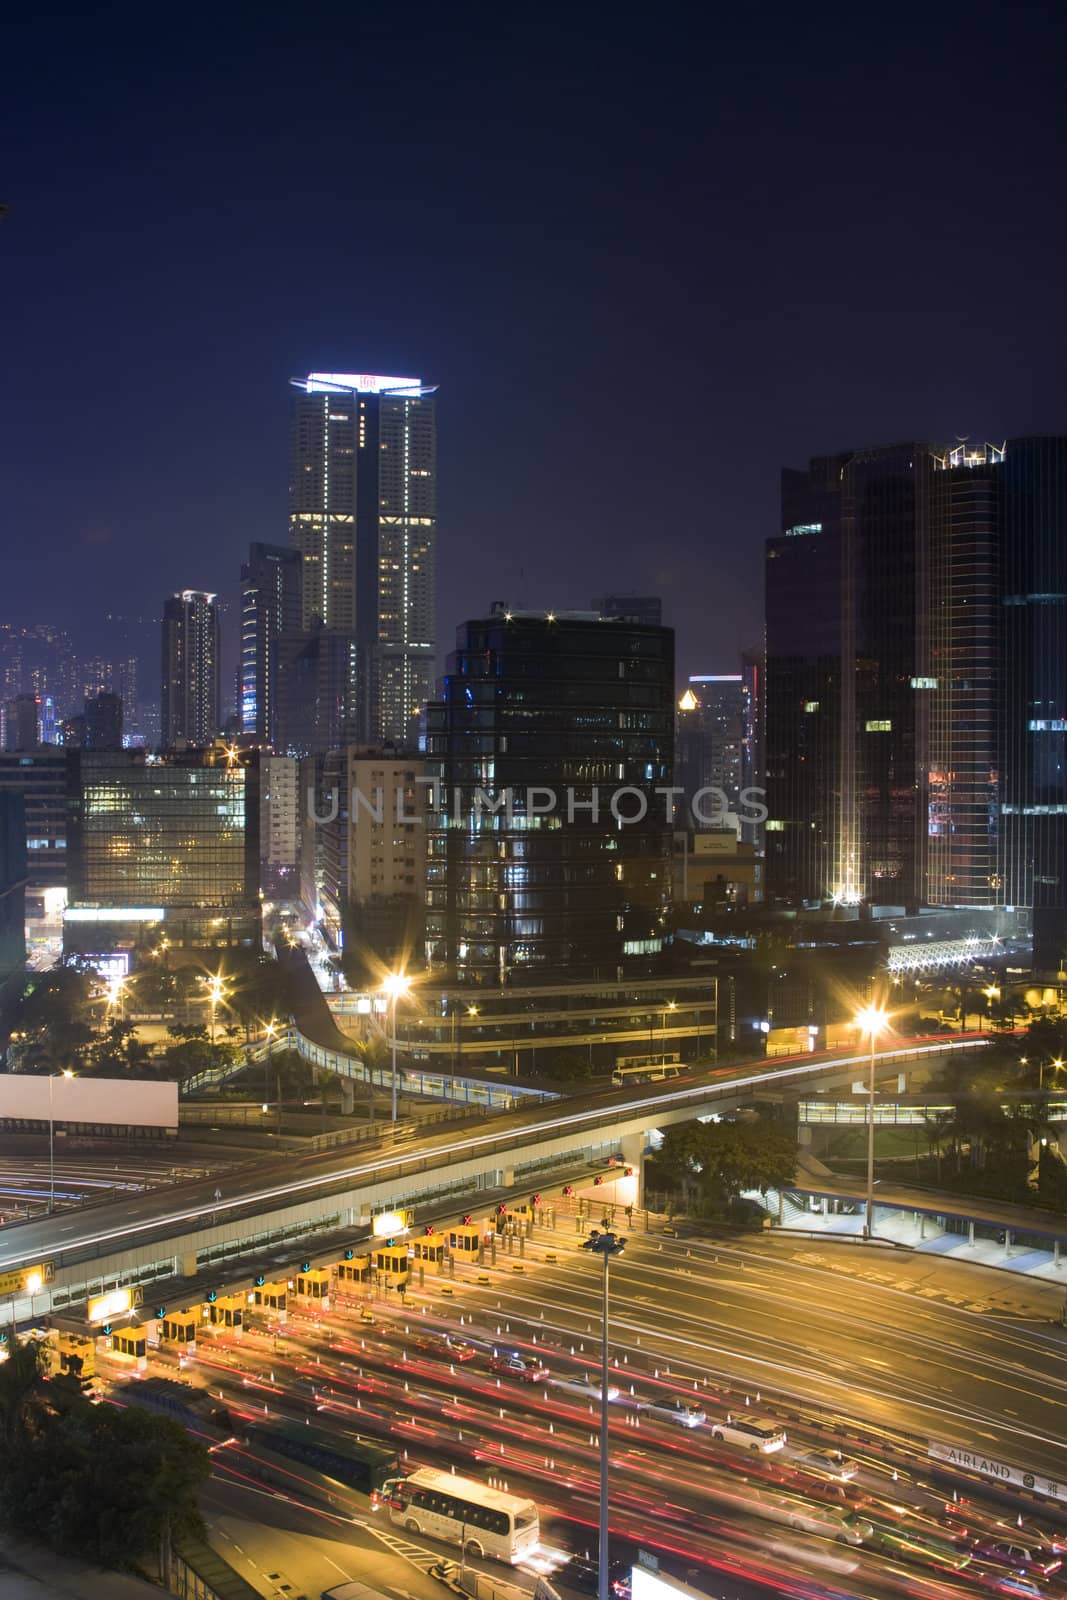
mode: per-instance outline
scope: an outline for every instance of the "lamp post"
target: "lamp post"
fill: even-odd
[[[884,1010],[871,1006],[858,1013],[855,1019],[856,1024],[870,1039],[870,1052],[868,1094],[867,1161],[866,1208],[863,1238],[869,1242],[873,1235],[874,1201],[874,1112],[875,1090],[875,1060],[877,1039],[888,1025],[888,1016]]]
[[[48,1080],[49,1088],[49,1214],[54,1213],[55,1203],[55,1174],[54,1151],[54,1110],[53,1087],[55,1075],[50,1073]],[[61,1076],[69,1081],[73,1076],[73,1072],[69,1069],[64,1069]]]
[[[382,984],[382,988],[389,1001],[390,1034],[391,1040],[391,1063],[392,1097],[391,1118],[394,1128],[397,1121],[398,1105],[397,1037],[396,1030],[396,1008],[399,997],[410,995],[411,981],[401,973],[387,974]]]
[[[625,1248],[625,1239],[608,1230],[593,1229],[582,1247],[601,1257],[603,1262],[601,1389],[599,1558],[598,1565],[598,1600],[609,1600],[609,1376],[609,1265],[613,1256],[621,1255]]]
[[[269,1110],[269,1096],[270,1076],[273,1054],[273,1043],[277,1025],[272,1018],[265,1026],[265,1030],[267,1041],[267,1053],[265,1059],[264,1092],[263,1107],[264,1114]]]
[[[210,1043],[215,1044],[216,1014],[218,1005],[224,998],[224,983],[221,974],[215,974],[209,980],[209,1000],[211,1008],[211,1024]]]

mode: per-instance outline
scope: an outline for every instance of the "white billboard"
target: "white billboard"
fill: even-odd
[[[74,1076],[0,1073],[0,1119],[116,1126],[150,1127],[176,1130],[178,1125],[178,1085],[173,1082]]]

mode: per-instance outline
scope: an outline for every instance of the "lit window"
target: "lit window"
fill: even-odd
[[[876,719],[874,720],[867,720],[865,724],[865,731],[869,733],[879,733],[892,731],[892,723],[890,719]]]

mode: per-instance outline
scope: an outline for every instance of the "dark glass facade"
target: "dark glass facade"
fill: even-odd
[[[45,891],[64,891],[67,886],[67,816],[68,766],[79,757],[56,747],[33,752],[0,754],[0,793],[17,793],[24,801],[28,871],[27,888],[27,909],[31,915],[43,915]]]
[[[172,946],[219,946],[256,942],[259,932],[259,790],[257,757],[238,762],[215,750],[148,758],[141,750],[111,754],[83,753],[71,762],[68,795],[70,893],[64,937],[65,948],[90,953],[117,947],[133,947],[164,931]],[[162,910],[161,925],[152,926],[144,916],[123,917],[122,912]]]
[[[667,797],[653,792],[673,783],[673,631],[584,613],[497,613],[461,626],[439,699],[426,710],[427,771],[442,784],[427,843],[427,964],[448,981],[475,983],[621,977],[628,963],[658,954],[671,892],[671,834]]]
[[[26,958],[25,935],[25,897],[27,862],[25,814],[25,803],[21,793],[0,791],[0,981],[22,968]]]

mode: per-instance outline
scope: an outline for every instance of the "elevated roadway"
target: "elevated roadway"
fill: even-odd
[[[513,1184],[547,1182],[554,1170],[581,1157],[597,1162],[616,1155],[639,1171],[650,1133],[708,1112],[729,1112],[762,1093],[849,1083],[867,1067],[868,1052],[838,1051],[719,1067],[660,1085],[604,1091],[425,1133],[354,1152],[342,1149],[240,1168],[218,1180],[211,1178],[65,1215],[14,1225],[0,1233],[0,1273],[15,1319],[58,1309],[106,1286],[150,1282],[182,1272],[192,1278],[202,1266],[277,1242],[280,1246],[367,1221],[373,1212]],[[888,1046],[877,1054],[880,1071],[898,1071],[961,1050],[981,1050],[989,1041],[980,1036],[923,1039]],[[23,1285],[42,1280],[32,1298]]]

